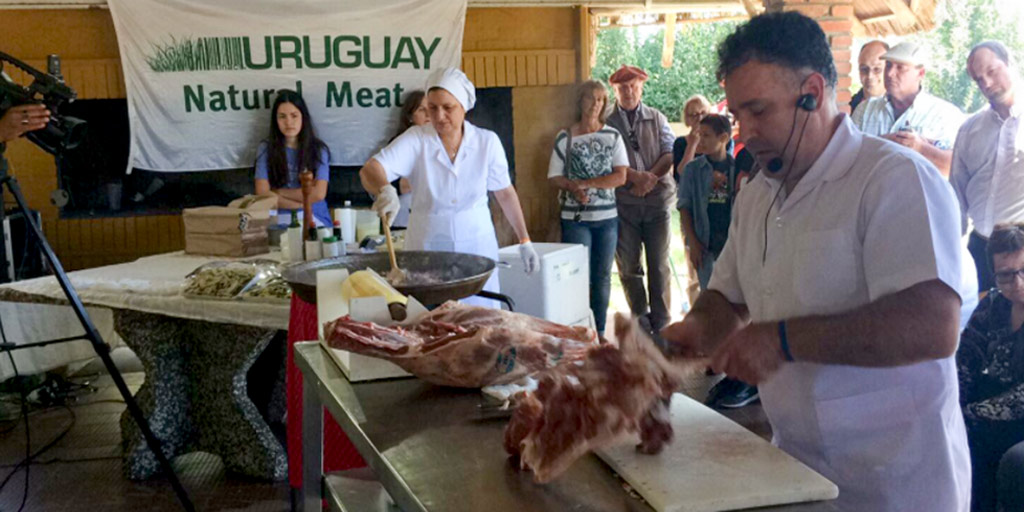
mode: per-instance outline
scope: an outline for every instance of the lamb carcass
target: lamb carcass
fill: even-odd
[[[450,301],[417,319],[415,323],[404,327],[385,327],[369,322],[356,321],[347,316],[328,323],[324,330],[326,341],[331,347],[388,360],[426,381],[440,385],[475,388],[515,381],[525,376],[564,363],[582,359],[589,348],[597,343],[597,334],[592,328],[570,327],[526,315],[495,309],[472,306]]]
[[[619,347],[608,344],[592,348],[581,364],[564,365],[543,374],[536,392],[526,396],[519,404],[506,428],[504,442],[506,451],[520,459],[520,467],[533,470],[535,481],[542,483],[551,481],[567,469],[577,459],[591,450],[624,442],[639,431],[642,443],[636,448],[643,453],[658,453],[672,438],[672,429],[666,403],[688,372],[701,371],[700,363],[672,364],[664,357],[647,334],[638,327],[637,322],[616,314],[614,331]]]

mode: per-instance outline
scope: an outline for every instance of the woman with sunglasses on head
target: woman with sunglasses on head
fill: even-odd
[[[697,156],[697,147],[699,140],[698,127],[700,120],[711,113],[712,105],[706,97],[700,94],[695,94],[685,101],[683,112],[683,123],[690,131],[688,135],[677,137],[673,145],[673,167],[677,181],[682,174],[685,166]]]
[[[618,238],[618,222],[615,189],[625,183],[629,163],[624,142],[619,131],[605,124],[609,111],[607,91],[600,82],[592,80],[579,85],[576,106],[576,123],[557,134],[549,165],[548,179],[551,184],[560,189],[562,242],[586,245],[590,256],[590,306],[593,312],[598,333],[604,333],[611,283],[611,269]]]
[[[325,200],[328,188],[330,152],[325,143],[316,137],[311,116],[302,96],[291,90],[280,90],[272,108],[269,137],[259,145],[255,167],[255,193],[261,195],[271,193],[277,196],[277,210],[302,210],[303,199],[299,175],[306,170],[315,174],[315,182],[311,198],[313,215],[317,226],[330,226],[332,222]]]
[[[1016,444],[1024,441],[1024,327],[1024,224],[1004,224],[995,227],[987,243],[987,251],[993,266],[996,288],[980,301],[961,337],[956,355],[960,388],[960,400],[967,429],[972,466],[972,511],[996,510],[997,499],[1005,510],[1023,510],[1024,502],[1008,503],[1009,493],[1021,494],[1010,486],[1005,489],[1001,482],[997,493],[996,473],[1005,452]]]

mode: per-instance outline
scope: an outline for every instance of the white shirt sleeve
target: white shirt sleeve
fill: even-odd
[[[496,191],[511,187],[508,164],[503,147],[499,138],[494,132],[487,131],[485,144],[483,145],[488,154],[487,185],[487,191]]]
[[[865,114],[867,107],[871,100],[871,98],[865,98],[851,114],[851,120],[857,127],[863,131],[863,123]]]
[[[938,128],[939,136],[937,137],[936,146],[945,150],[953,149],[959,129],[965,120],[965,116],[961,110],[954,105],[950,104],[944,104],[942,112],[939,117]]]
[[[568,137],[564,129],[556,135],[554,147],[549,162],[549,167],[547,175],[548,178],[565,175],[564,169],[566,160],[565,157],[567,150],[566,146],[568,142]]]
[[[612,158],[612,167],[629,166],[628,154],[626,148],[623,138],[617,130],[614,137],[615,143]]]
[[[658,121],[660,125],[660,135],[661,155],[667,154],[671,154],[676,137],[668,123],[666,116],[660,112],[658,112]]]
[[[860,213],[863,230],[863,264],[870,302],[923,282],[938,279],[960,294],[962,288],[961,271],[960,218],[955,196],[948,182],[922,158],[905,158],[893,155],[894,165],[878,170],[865,187]]]
[[[966,234],[968,225],[967,214],[968,209],[967,186],[972,176],[963,159],[966,149],[965,145],[970,143],[967,134],[967,125],[966,123],[959,128],[953,149],[950,176],[950,181],[958,200],[960,209],[961,221],[961,234]]]
[[[408,177],[411,173],[418,157],[424,149],[422,141],[415,127],[406,130],[372,158],[378,161],[385,170],[389,183],[401,177]]]

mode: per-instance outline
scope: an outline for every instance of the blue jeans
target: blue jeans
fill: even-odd
[[[702,262],[701,267],[697,269],[698,279],[701,293],[702,292],[707,290],[713,270],[714,264],[717,259],[717,255],[709,252],[705,252]]]
[[[569,220],[561,220],[562,235],[562,242],[566,243],[581,244],[588,248],[590,261],[590,306],[593,312],[598,333],[603,333],[605,328],[610,292],[612,262],[615,254],[618,236],[618,217],[605,220],[576,222]]]

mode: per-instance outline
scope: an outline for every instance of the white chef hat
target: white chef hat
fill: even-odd
[[[428,78],[426,84],[426,90],[428,91],[433,88],[441,88],[452,94],[464,108],[468,113],[475,105],[476,99],[475,86],[462,71],[456,68],[449,67],[436,69]]]

